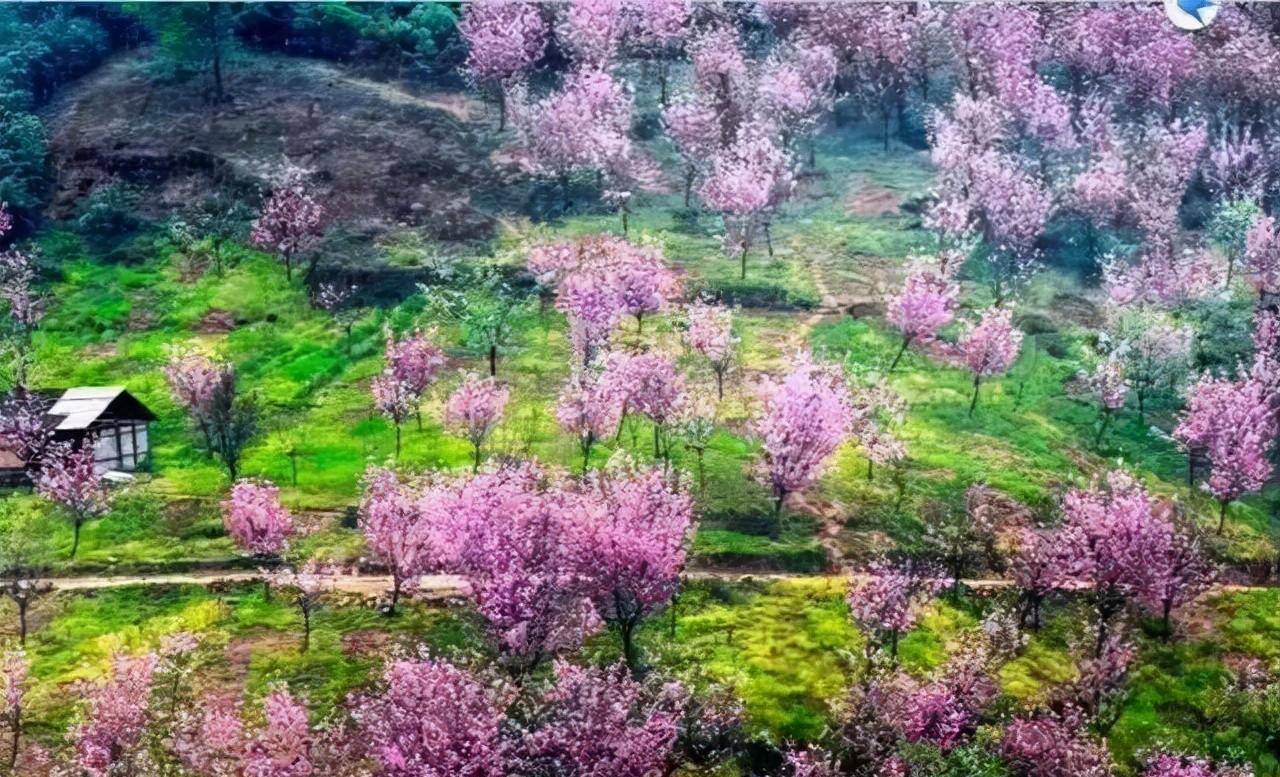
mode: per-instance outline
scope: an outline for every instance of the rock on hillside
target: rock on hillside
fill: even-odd
[[[233,187],[252,196],[289,164],[303,168],[328,208],[339,220],[367,233],[402,225],[423,228],[437,240],[469,240],[489,237],[495,221],[471,202],[498,190],[502,183],[488,163],[484,119],[477,104],[456,95],[420,96],[394,85],[362,79],[329,62],[254,56],[234,68],[228,80],[229,101],[216,111],[206,104],[199,84],[153,84],[142,71],[144,53],[123,54],[66,90],[45,112],[50,151],[59,178],[49,215],[58,219],[73,214],[77,201],[102,182],[116,179],[144,186],[146,215],[158,216],[196,201],[216,184]]]

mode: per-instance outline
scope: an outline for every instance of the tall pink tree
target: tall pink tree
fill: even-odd
[[[912,560],[895,563],[878,559],[851,578],[846,598],[852,619],[865,633],[865,652],[869,661],[877,650],[887,649],[891,658],[896,660],[899,637],[915,625],[921,608],[932,597],[949,587],[952,583],[941,571]]]
[[[790,195],[795,183],[795,175],[791,158],[769,129],[757,123],[742,127],[733,143],[723,148],[716,156],[697,193],[706,206],[721,213],[725,224],[725,248],[739,254],[742,279],[746,278],[746,259],[757,229],[763,229],[771,257],[773,253],[768,213],[782,204]]]
[[[763,388],[763,409],[752,426],[762,445],[762,458],[759,478],[773,491],[775,519],[780,517],[787,496],[805,489],[818,479],[830,457],[847,438],[851,429],[854,414],[851,397],[837,368],[817,364],[809,356],[801,354],[792,364],[788,373],[779,381],[768,381]]]
[[[914,343],[930,344],[935,340],[940,330],[953,322],[958,304],[959,288],[951,279],[931,268],[917,268],[907,275],[901,289],[887,298],[886,317],[890,324],[902,334],[902,343],[889,367],[890,373],[894,370],[909,347]]]
[[[395,458],[400,458],[402,446],[402,429],[405,422],[417,411],[419,397],[408,383],[398,377],[389,367],[372,379],[370,386],[375,408],[392,422],[395,434]]]
[[[602,625],[579,574],[578,555],[574,552],[575,518],[581,509],[579,498],[560,483],[547,482],[544,474],[532,464],[521,464],[483,473],[432,489],[427,507],[446,533],[445,547],[453,550],[445,568],[466,578],[474,605],[487,622],[506,663],[514,672],[525,674],[547,658],[575,648]]]
[[[521,740],[517,773],[554,774],[569,777],[588,777],[605,774],[615,777],[644,777],[671,771],[684,693],[677,684],[669,684],[652,699],[641,684],[627,676],[625,666],[583,668],[560,660],[555,664],[555,684],[541,697],[531,729]]]
[[[957,346],[957,360],[973,375],[973,393],[968,412],[972,416],[978,401],[980,386],[983,379],[1002,375],[1010,369],[1018,357],[1023,335],[1013,324],[1011,309],[993,306],[984,311],[979,322],[975,325],[971,324],[960,336]]]
[[[273,190],[253,225],[250,238],[253,245],[276,254],[285,265],[287,279],[291,280],[295,260],[313,248],[321,234],[325,215],[324,210],[307,191],[298,173],[290,173],[288,178]]]
[[[623,398],[625,411],[639,415],[650,421],[653,427],[653,454],[655,459],[670,453],[664,443],[663,431],[676,419],[685,399],[685,381],[670,357],[656,350],[634,355],[615,353],[610,355],[601,379]]]
[[[71,518],[73,529],[73,541],[69,556],[74,559],[78,548],[81,528],[86,521],[104,514],[109,510],[110,501],[106,486],[97,468],[94,439],[85,439],[78,447],[66,442],[56,443],[50,447],[43,460],[35,482],[37,493],[60,507]]]
[[[542,57],[549,39],[549,28],[540,5],[533,2],[515,2],[507,0],[485,0],[468,4],[463,10],[458,27],[469,49],[465,66],[470,77],[479,84],[490,88],[497,94],[499,102],[499,131],[504,130],[507,116],[506,91],[514,81],[538,62]]]
[[[1270,457],[1280,425],[1276,412],[1275,389],[1266,382],[1248,374],[1242,374],[1234,380],[1205,375],[1192,387],[1187,405],[1173,434],[1190,456],[1194,450],[1203,450],[1212,464],[1206,487],[1219,503],[1218,534],[1224,530],[1228,504],[1246,494],[1260,490],[1272,472]]]
[[[592,508],[579,529],[583,576],[590,580],[594,598],[602,619],[617,629],[627,664],[637,676],[641,667],[634,632],[647,616],[667,605],[677,591],[686,559],[694,517],[692,500],[685,486],[658,468],[603,472],[593,477],[585,484]]]
[[[467,438],[473,448],[473,472],[478,470],[481,462],[483,444],[500,421],[510,396],[509,389],[492,377],[481,378],[473,373],[466,376],[463,382],[447,400],[444,410],[444,419],[446,427]]]
[[[1258,293],[1263,297],[1280,293],[1280,235],[1277,231],[1274,218],[1267,216],[1259,216],[1247,232],[1244,252],[1245,276]]]
[[[434,562],[434,537],[427,522],[423,520],[419,511],[415,492],[400,480],[392,470],[381,468],[371,468],[364,477],[364,489],[358,511],[359,525],[369,549],[390,571],[393,583],[392,593],[387,615],[394,615],[403,589],[407,584],[412,585],[416,577],[429,571]]]
[[[624,15],[625,4],[620,0],[572,0],[562,7],[556,27],[557,37],[575,63],[581,66],[600,68],[608,67],[616,56],[627,29],[627,21]]]
[[[558,398],[555,413],[559,426],[577,439],[582,456],[583,471],[588,470],[592,448],[597,442],[612,437],[617,433],[625,403],[625,396],[614,382],[605,380],[601,375],[584,369],[576,370],[565,383]]]
[[[733,332],[733,314],[727,307],[696,301],[686,309],[687,326],[683,338],[691,350],[706,360],[710,366],[716,379],[717,399],[724,400],[724,380],[736,354],[738,339]]]
[[[1137,599],[1150,589],[1158,562],[1166,556],[1173,534],[1171,525],[1146,490],[1129,475],[1120,470],[1107,474],[1106,480],[1088,489],[1069,491],[1063,502],[1063,523],[1054,538],[1058,561],[1058,572],[1062,578],[1088,591],[1097,615],[1097,639],[1095,658],[1102,655],[1112,620],[1132,601]]]
[[[10,731],[11,743],[8,764],[10,771],[15,768],[19,754],[22,724],[22,709],[28,685],[30,665],[25,652],[18,650],[8,650],[0,661],[0,714],[7,720]]]
[[[1019,626],[1025,626],[1030,620],[1030,628],[1040,630],[1042,605],[1046,597],[1061,586],[1064,577],[1059,573],[1058,557],[1054,533],[1041,529],[1025,528],[1018,533],[1014,552],[1009,559],[1009,576],[1020,591],[1022,600],[1019,615]]]
[[[363,747],[384,777],[503,777],[509,773],[510,745],[503,736],[509,694],[501,688],[449,663],[425,657],[397,659],[388,663],[374,692],[362,698],[356,710]]]
[[[35,288],[36,270],[31,257],[22,251],[12,250],[0,254],[0,299],[6,307],[4,335],[14,353],[14,366],[13,383],[20,388],[26,388],[30,364],[33,333],[44,316],[45,308],[44,300]]]
[[[224,526],[228,534],[241,549],[256,556],[271,559],[277,558],[283,553],[295,531],[292,515],[280,502],[279,489],[267,480],[242,479],[234,484],[229,497],[221,506]]]
[[[157,661],[153,653],[137,657],[115,655],[112,664],[112,676],[90,693],[84,719],[72,728],[71,737],[74,744],[76,766],[90,777],[109,777],[114,774],[129,773],[129,764],[135,757],[149,719],[153,677]]]
[[[444,352],[427,333],[417,330],[398,338],[388,331],[385,352],[386,368],[389,374],[401,383],[403,389],[413,399],[414,409],[418,416],[419,429],[421,426],[421,416],[418,407],[423,397],[446,363]]]
[[[708,163],[718,150],[721,138],[720,118],[713,103],[700,93],[695,92],[678,97],[663,110],[662,119],[665,130],[674,143],[685,163],[684,205],[690,207],[694,183],[698,175],[706,170]]]
[[[1151,575],[1147,588],[1141,593],[1143,605],[1160,616],[1164,626],[1163,635],[1166,640],[1172,635],[1172,616],[1175,609],[1192,602],[1211,585],[1215,576],[1214,566],[1205,553],[1200,537],[1188,526],[1175,527],[1165,545],[1152,561]]]
[[[204,436],[207,450],[211,455],[214,447],[211,418],[224,367],[203,354],[193,350],[178,350],[171,355],[163,370],[172,398],[179,407],[185,410]]]

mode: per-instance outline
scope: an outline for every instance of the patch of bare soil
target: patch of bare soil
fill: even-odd
[[[899,214],[902,204],[902,198],[892,190],[873,184],[864,176],[856,176],[850,183],[849,189],[844,199],[845,212],[855,216],[872,218]]]
[[[487,157],[489,123],[478,105],[461,95],[414,94],[397,85],[356,77],[333,63],[252,55],[227,74],[227,102],[216,106],[208,104],[201,89],[189,83],[155,84],[141,70],[146,52],[125,52],[66,90],[45,112],[50,152],[58,180],[49,215],[59,218],[73,214],[78,200],[106,181],[123,180],[144,188],[143,215],[159,217],[198,201],[218,185],[252,197],[290,166],[301,168],[329,212],[361,231],[376,232],[405,227],[423,228],[436,240],[469,240],[492,235],[494,220],[471,203],[471,194],[489,195],[499,185]]]
[[[202,334],[222,334],[227,333],[235,329],[235,318],[230,312],[216,308],[208,311],[195,326],[195,331]]]

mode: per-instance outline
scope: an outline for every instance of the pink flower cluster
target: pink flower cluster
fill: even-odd
[[[228,534],[240,548],[255,555],[266,556],[278,556],[284,551],[295,530],[292,516],[280,502],[278,488],[268,481],[242,479],[234,484],[229,498],[222,503],[223,522]]]

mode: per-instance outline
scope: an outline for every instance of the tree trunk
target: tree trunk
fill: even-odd
[[[656,460],[661,456],[660,443],[660,426],[656,422],[653,427],[653,435],[654,459]]]
[[[11,747],[9,761],[9,770],[12,772],[15,768],[19,750],[21,726],[21,705],[14,706],[12,714],[11,739]]]
[[[772,244],[770,226],[770,221],[765,221],[763,225],[763,230],[766,241],[767,253],[770,259],[774,259],[774,250]]]
[[[389,607],[386,614],[389,617],[396,615],[396,610],[401,594],[402,582],[399,573],[393,574],[393,584],[392,595]]]
[[[302,614],[303,616],[304,634],[302,648],[303,653],[309,652],[311,632],[311,614],[309,608],[303,608]]]
[[[479,442],[473,443],[473,473],[477,473],[481,462],[481,446]]]
[[[747,269],[747,260],[748,246],[744,238],[743,246],[740,257],[741,269],[740,278],[745,281]]]
[[[1222,535],[1224,530],[1229,500],[1219,500],[1220,507],[1219,516],[1219,520],[1216,532],[1218,535]]]
[[[497,345],[492,343],[489,348],[488,357],[490,377],[496,377]]]
[[[506,106],[505,92],[500,83],[498,89],[499,124],[497,129],[500,133],[505,130],[506,122],[506,115],[507,111]]]
[[[866,479],[868,483],[873,482],[874,468],[874,462],[870,459],[868,459],[867,464]]]
[[[787,494],[785,490],[776,490],[775,497],[773,521],[770,530],[770,537],[775,540],[779,538],[781,533],[783,508],[785,500]]]
[[[29,600],[24,599],[17,602],[19,621],[19,631],[20,645],[25,648],[28,630],[27,613],[29,605]]]
[[[625,661],[632,676],[638,679],[640,675],[640,670],[637,651],[634,641],[634,631],[635,623],[629,620],[624,620],[619,623],[619,629]]]
[[[1094,447],[1099,447],[1110,423],[1112,410],[1105,406],[1100,409],[1099,429],[1095,437],[1094,443]]]
[[[582,455],[582,469],[584,474],[588,471],[591,451],[594,443],[594,435],[589,433],[581,442]]]
[[[717,369],[714,370],[716,381],[718,400],[723,401],[724,397],[724,369]]]
[[[1171,614],[1173,603],[1171,599],[1167,599],[1162,602],[1162,623],[1163,627],[1162,640],[1166,642],[1170,641],[1172,634]]]
[[[73,524],[73,544],[70,553],[70,558],[73,560],[76,556],[80,539],[80,532],[83,520],[78,514],[74,519]]]
[[[401,424],[398,422],[394,424],[395,428],[395,459],[399,460],[402,448],[402,437]]]
[[[890,655],[896,665],[898,654],[898,649],[899,635],[898,631],[895,630],[890,633]]]
[[[211,38],[213,76],[215,84],[215,103],[222,103],[224,99],[224,92],[222,68],[222,50],[217,18],[219,11],[217,3],[210,2],[207,7]]]
[[[892,373],[897,366],[911,342],[912,338],[909,336],[905,336],[902,343],[891,364],[888,371]]]
[[[695,171],[692,165],[688,165],[686,170],[684,194],[684,207],[687,209],[691,207],[691,193],[695,175]]]
[[[968,412],[969,417],[972,417],[976,408],[978,402],[980,386],[980,376],[975,375],[973,383],[973,393]]]

